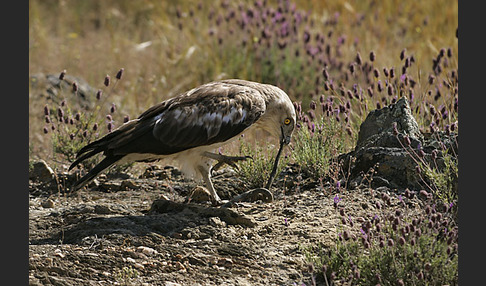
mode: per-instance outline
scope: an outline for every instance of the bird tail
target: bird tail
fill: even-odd
[[[78,151],[76,160],[70,165],[69,170],[72,169],[83,161],[99,153],[103,152],[105,158],[100,162],[84,176],[75,183],[73,187],[74,190],[78,189],[84,186],[97,176],[101,172],[121,159],[126,155],[132,153],[130,149],[130,143],[141,136],[141,134],[145,134],[152,127],[149,125],[145,125],[140,128],[137,126],[138,120],[133,120],[126,123],[110,133],[99,139],[85,146]]]
[[[136,121],[129,121],[116,130],[112,131],[113,132],[107,134],[103,137],[93,142],[92,142],[80,149],[76,155],[76,160],[69,166],[69,171],[83,161],[101,152],[104,152],[104,155],[108,157],[113,156],[109,149],[114,149],[127,137],[134,137],[130,135],[135,126]]]
[[[98,174],[124,157],[124,155],[113,155],[112,152],[108,152],[108,146],[116,136],[119,132],[114,131],[100,139],[89,144],[80,149],[77,154],[77,159],[69,166],[69,171],[79,164],[83,161],[101,152],[105,152],[104,154],[106,157],[100,162],[84,176],[76,182],[73,186],[73,190],[76,190],[82,187],[88,183],[98,175]]]
[[[109,156],[105,158],[93,168],[84,176],[77,181],[72,187],[73,191],[81,188],[91,181],[92,180],[101,172],[112,165],[118,161],[122,158],[123,158],[123,155],[116,155],[112,156]]]

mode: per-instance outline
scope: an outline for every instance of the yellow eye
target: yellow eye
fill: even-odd
[[[291,122],[292,121],[288,118],[287,117],[284,121],[285,126],[286,125],[289,125]]]

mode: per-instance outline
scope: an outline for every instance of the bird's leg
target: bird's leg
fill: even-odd
[[[250,156],[227,156],[225,155],[208,152],[204,152],[203,155],[204,156],[211,159],[218,161],[218,163],[212,167],[213,170],[217,170],[225,164],[229,165],[238,170],[238,166],[235,164],[236,162],[248,159],[252,159],[252,157]]]
[[[219,205],[222,203],[220,198],[216,192],[213,185],[211,180],[210,169],[204,168],[203,166],[199,166],[198,169],[198,170],[202,176],[207,188],[209,191],[212,197],[213,203],[215,205]]]

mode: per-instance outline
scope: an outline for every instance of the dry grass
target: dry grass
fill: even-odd
[[[240,77],[251,80],[266,81],[283,86],[292,98],[303,102],[303,107],[312,98],[307,94],[299,94],[300,90],[287,82],[287,77],[269,76],[250,51],[241,49],[235,42],[239,40],[240,32],[230,35],[226,31],[237,27],[233,21],[216,28],[213,20],[220,14],[225,17],[232,10],[239,12],[238,7],[254,7],[258,1],[216,1],[212,6],[203,1],[192,0],[178,1],[78,1],[71,0],[49,1],[30,0],[29,5],[29,73],[58,73],[64,69],[70,74],[81,77],[96,88],[101,88],[105,74],[115,75],[119,68],[125,67],[125,77],[110,94],[110,101],[116,103],[121,113],[135,117],[151,105],[200,84],[220,78]],[[375,67],[400,67],[399,53],[404,48],[418,60],[408,72],[419,79],[419,94],[426,94],[428,87],[426,83],[432,60],[442,47],[450,47],[457,54],[457,41],[455,34],[458,23],[457,15],[458,9],[457,1],[359,1],[333,1],[294,1],[296,10],[309,12],[309,21],[304,28],[314,33],[327,33],[332,30],[334,36],[328,40],[335,41],[338,36],[344,36],[347,42],[342,46],[340,58],[344,61],[351,62],[358,52],[366,59],[370,51],[376,52]],[[30,111],[30,129],[29,136],[32,156],[53,156],[44,154],[50,148],[50,142],[43,134],[42,109],[45,100],[32,93],[29,95]],[[296,58],[288,57],[282,68],[302,86],[314,87],[314,80],[323,66],[313,63],[315,69],[306,69],[300,73],[292,68],[299,63]],[[209,29],[216,29],[218,35],[227,36],[221,48],[216,39],[208,35]],[[355,118],[351,128],[356,129],[359,125],[361,118]],[[267,1],[269,6],[277,7],[281,1]],[[457,68],[456,54],[449,66]],[[333,25],[324,25],[336,18],[340,19]],[[212,10],[216,13],[211,21],[208,16]],[[270,56],[278,51],[272,48]],[[287,55],[294,52],[288,47]]]

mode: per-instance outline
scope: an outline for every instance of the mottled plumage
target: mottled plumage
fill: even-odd
[[[210,172],[213,160],[226,161],[243,159],[213,153],[216,149],[236,138],[243,132],[251,128],[262,128],[288,145],[295,123],[296,117],[294,107],[287,94],[276,86],[242,80],[232,79],[207,83],[151,107],[137,118],[126,123],[102,138],[87,145],[78,152],[76,161],[71,164],[70,169],[89,157],[102,152],[105,158],[74,185],[74,190],[82,187],[102,171],[115,163],[130,161],[151,161],[170,157],[180,162],[182,170],[185,174],[203,179],[216,202],[220,201],[211,183]]]

